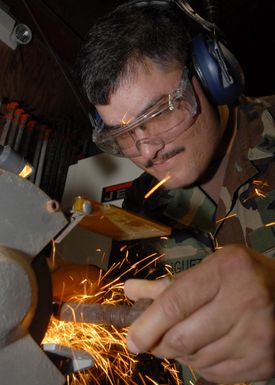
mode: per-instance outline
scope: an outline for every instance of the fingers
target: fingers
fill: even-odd
[[[247,378],[247,374],[245,374],[243,370],[244,360],[230,359],[231,360],[226,360],[219,362],[212,366],[207,367],[200,369],[199,374],[205,379],[214,383],[230,384],[250,382],[251,377]]]
[[[155,281],[144,280],[138,279],[130,279],[125,282],[124,287],[124,292],[130,299],[135,300],[142,298],[149,298],[154,299],[158,296],[171,284],[171,281],[168,277],[166,278]]]
[[[223,305],[218,301],[213,303],[209,303],[196,311],[186,318],[169,329],[159,342],[151,351],[155,355],[160,357],[164,356],[168,358],[176,358],[180,357],[189,360],[190,356],[194,357],[203,347],[220,339],[229,334],[234,324],[234,318],[230,312],[222,311]],[[210,356],[206,356],[207,360],[210,359]],[[206,363],[209,365],[211,361]]]
[[[272,368],[274,364],[272,358],[274,336],[272,318],[272,306],[269,311],[263,309],[259,312],[248,317],[245,313],[238,316],[239,321],[237,325],[234,322],[234,318],[230,313],[226,313],[230,319],[229,324],[223,316],[216,318],[214,314],[218,314],[211,305],[209,308],[209,319],[204,318],[203,312],[203,308],[193,314],[190,318],[191,327],[194,322],[198,327],[194,326],[189,328],[184,327],[187,320],[180,323],[168,331],[156,348],[151,351],[154,355],[162,357],[173,358],[186,365],[191,366],[202,376],[208,380],[218,383],[226,383],[249,382],[252,378],[257,380],[272,377]],[[219,328],[222,333],[219,337],[214,330]],[[226,322],[229,328],[228,331],[222,327]],[[263,330],[262,325],[266,325],[268,330]],[[201,320],[201,324],[197,323],[196,317]],[[201,347],[196,350],[196,342]],[[213,312],[213,320],[210,319]],[[259,347],[262,343],[264,348]],[[249,357],[246,356],[249,350]],[[186,330],[183,336],[183,330]]]
[[[150,287],[150,292],[155,299],[153,303],[132,325],[129,329],[127,338],[128,348],[135,353],[149,351],[153,349],[159,344],[162,337],[166,334],[168,330],[184,320],[201,307],[211,301],[218,292],[220,285],[219,274],[213,274],[213,269],[205,261],[203,269],[201,264],[195,267],[186,274],[179,274],[175,276],[173,281],[169,284],[158,281],[147,283],[143,288],[139,283],[137,288],[136,283],[131,284],[136,288],[126,287],[130,294],[137,293],[138,286],[143,297],[148,297]],[[158,292],[162,294],[155,297]]]
[[[268,379],[272,378],[273,372],[264,365],[258,365],[262,358],[256,359],[252,365],[247,366],[246,357],[238,359],[231,359],[225,360],[214,365],[199,370],[198,372],[203,378],[216,384],[229,384],[252,383],[260,385],[266,384]],[[268,371],[271,374],[267,375]]]
[[[243,382],[266,379],[274,375],[274,344],[275,340],[274,323],[274,304],[272,300],[272,283],[274,279],[273,265],[269,267],[262,263],[260,255],[253,253],[247,248],[236,246],[230,246],[216,252],[199,265],[183,273],[175,275],[172,281],[158,281],[154,282],[134,281],[128,282],[126,286],[127,294],[134,298],[150,296],[155,301],[129,328],[127,340],[129,350],[135,353],[149,351],[158,357],[174,358],[186,365],[191,365],[198,373],[209,381],[220,383],[230,383]]]

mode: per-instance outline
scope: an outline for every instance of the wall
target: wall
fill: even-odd
[[[43,43],[35,37],[27,46],[20,46],[15,50],[10,49],[4,43],[0,42],[0,61],[1,65],[0,78],[0,96],[22,101],[27,105],[34,114],[43,116],[49,118],[55,118],[67,113],[71,114],[81,121],[81,124],[85,124],[86,119],[83,111],[61,71],[57,63]]]
[[[4,127],[7,111],[7,102],[18,101],[21,108],[31,116],[27,119],[35,122],[35,126],[30,135],[27,122],[19,148],[15,149],[8,139],[1,144],[8,144],[31,163],[34,167],[34,171],[30,178],[53,199],[61,200],[67,172],[69,165],[75,162],[81,152],[81,141],[85,139],[86,127],[90,127],[84,105],[79,102],[78,91],[74,84],[67,80],[70,75],[60,66],[59,61],[43,43],[34,37],[33,41],[25,46],[19,46],[13,50],[0,41],[0,61],[1,65],[0,78],[0,96],[2,100],[0,134]],[[43,159],[42,140],[44,144],[46,155]],[[42,170],[38,178],[38,169]],[[25,138],[30,137],[30,142]],[[8,137],[13,137],[10,133]]]

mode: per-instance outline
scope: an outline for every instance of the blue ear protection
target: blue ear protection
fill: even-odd
[[[206,33],[201,33],[192,38],[192,62],[195,72],[205,91],[214,103],[218,105],[229,104],[233,104],[241,94],[244,88],[244,78],[242,70],[236,58],[226,47],[226,46],[215,38],[216,33],[218,29],[216,25],[207,21],[197,14],[191,7],[187,1],[183,0],[135,0],[124,4],[118,8],[126,6],[144,7],[148,5],[152,5],[158,7],[166,7],[172,4],[176,4],[183,12],[197,23],[201,25],[203,29],[207,31]]]
[[[231,104],[235,102],[242,92],[244,87],[244,79],[241,67],[233,54],[220,42],[202,34],[199,34],[192,39],[192,60],[195,71],[202,85],[206,92],[215,104],[219,105],[226,104]]]

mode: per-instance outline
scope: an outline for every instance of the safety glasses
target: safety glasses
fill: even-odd
[[[105,152],[119,156],[132,157],[136,157],[140,155],[141,145],[146,144],[162,143],[164,145],[174,140],[183,132],[190,127],[197,112],[197,104],[193,89],[188,77],[188,70],[185,66],[180,83],[177,89],[162,98],[153,106],[131,121],[122,123],[113,127],[109,127],[98,117],[89,116],[94,127],[93,136],[93,140],[98,147]],[[138,130],[142,130],[142,135],[143,139],[139,140]]]

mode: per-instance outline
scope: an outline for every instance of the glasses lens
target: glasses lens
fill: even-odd
[[[139,140],[138,131],[142,129],[143,137],[150,138],[159,137],[165,143],[171,142],[190,127],[197,112],[197,105],[196,100],[192,86],[187,78],[181,81],[181,86],[172,94],[162,100],[156,105],[144,114],[127,125],[109,129],[105,127],[100,130],[94,130],[93,140],[99,148],[114,155],[130,157],[135,157],[139,156],[139,150],[135,143]]]

